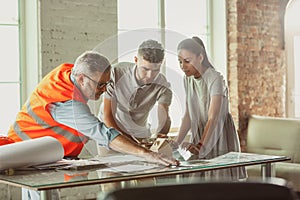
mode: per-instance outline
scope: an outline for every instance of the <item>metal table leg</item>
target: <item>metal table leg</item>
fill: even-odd
[[[50,200],[51,198],[51,190],[42,190],[40,193],[40,199],[43,200]]]
[[[261,166],[261,177],[263,178],[267,178],[271,177],[275,175],[275,167],[274,165],[276,164],[271,163],[267,163],[262,165]]]

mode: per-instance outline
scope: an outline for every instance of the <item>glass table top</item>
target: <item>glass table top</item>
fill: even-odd
[[[130,155],[119,154],[108,157],[97,157],[87,160],[71,161],[73,164],[68,163],[68,165],[44,166],[39,169],[15,170],[12,175],[6,175],[2,173],[0,176],[0,182],[21,187],[25,187],[30,189],[39,190],[51,189],[105,183],[131,180],[144,178],[155,177],[188,173],[211,170],[234,167],[260,164],[284,161],[290,160],[285,156],[279,156],[231,152],[212,159],[202,160],[204,159],[194,159],[186,161],[180,161],[180,166],[172,166],[168,167],[146,162],[140,158]]]

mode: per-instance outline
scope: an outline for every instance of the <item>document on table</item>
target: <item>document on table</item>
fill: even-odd
[[[56,162],[38,165],[27,168],[28,170],[33,169],[37,169],[42,170],[46,169],[67,170],[81,170],[96,169],[100,169],[107,168],[104,170],[108,171],[112,170],[113,171],[131,172],[132,171],[150,169],[158,166],[151,166],[149,163],[149,166],[143,166],[139,164],[144,164],[142,165],[147,164],[143,158],[127,154],[117,154],[117,155],[101,157],[102,156],[97,156],[93,158],[89,159],[72,160],[62,159]],[[132,163],[140,163],[138,164],[130,164]]]
[[[41,165],[34,166],[31,168],[36,169],[41,169],[39,170],[47,169],[66,170],[85,170],[97,168],[105,168],[108,166],[102,162],[93,160],[82,159],[80,160],[71,160],[63,159],[54,163],[45,164]]]
[[[116,164],[132,162],[137,161],[145,161],[144,159],[136,156],[123,154],[118,154],[118,155],[103,157],[97,156],[93,158],[89,159],[71,160],[66,159],[62,159],[56,162],[49,163],[37,165],[33,166],[29,168],[23,168],[23,170],[29,170],[36,169],[43,170],[47,169],[68,170],[83,170],[99,168],[106,168],[110,166],[108,165]]]
[[[96,171],[102,172],[100,171],[110,172],[114,172],[129,173],[142,171],[149,170],[159,167],[161,167],[160,165],[152,163],[147,163],[145,159],[143,158],[132,155],[126,154],[117,154],[117,155],[101,157],[96,157],[97,160],[104,163],[108,166],[108,168],[104,168]]]
[[[154,165],[156,164],[150,165],[146,165],[130,163],[131,164],[127,164],[116,166],[112,166],[108,168],[104,168],[96,171],[102,172],[100,171],[110,172],[114,172],[127,173],[138,172],[153,169],[159,167],[159,165]]]
[[[102,156],[98,156],[94,158],[93,159],[93,160],[97,160],[103,163],[109,164],[120,163],[129,162],[140,161],[144,161],[146,160],[142,158],[137,156],[126,154],[119,154],[111,156],[106,156],[100,157]]]
[[[275,158],[279,156],[264,155],[251,153],[248,153],[230,152],[225,154],[214,158],[210,160],[211,162],[216,163],[228,163],[245,162],[250,162],[254,160],[261,160]]]
[[[183,149],[180,145],[177,150],[182,157],[183,157],[185,161],[189,159],[192,155],[192,153],[184,148]]]

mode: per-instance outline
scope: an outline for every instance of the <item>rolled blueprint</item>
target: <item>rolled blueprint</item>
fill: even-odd
[[[40,138],[32,139],[14,143],[2,146],[0,146],[0,170],[5,170],[10,168],[14,169],[32,166],[42,164],[50,163],[58,161],[62,159],[64,155],[64,150],[62,144],[58,140],[54,138],[49,136],[45,136]]]

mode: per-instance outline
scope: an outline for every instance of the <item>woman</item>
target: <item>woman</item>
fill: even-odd
[[[175,142],[174,142],[176,146],[181,145],[182,148],[185,148],[193,154],[197,155],[201,158],[210,159],[227,153],[233,151],[240,152],[240,145],[232,117],[229,111],[228,90],[223,77],[220,73],[216,71],[208,59],[204,45],[201,39],[197,37],[193,37],[180,42],[177,48],[180,67],[185,74],[184,79],[184,85],[186,93],[186,109],[179,132],[179,134]],[[216,177],[244,177],[244,170],[241,171],[236,169],[226,169],[207,172],[206,175]],[[191,131],[191,135],[190,142],[186,142],[182,143],[189,130]]]

